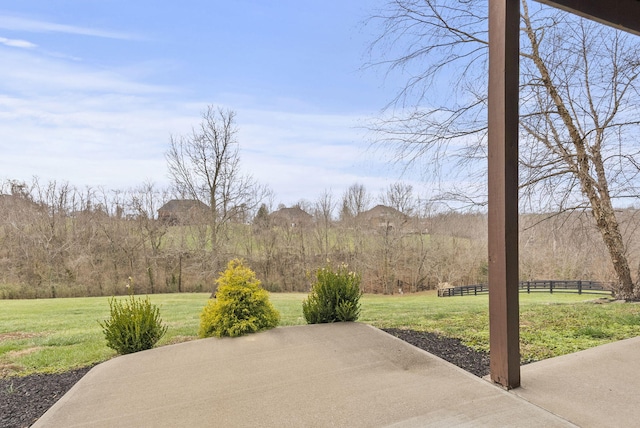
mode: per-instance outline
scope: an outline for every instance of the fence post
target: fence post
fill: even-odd
[[[582,282],[580,279],[578,282],[578,294],[581,295],[582,293]]]
[[[553,281],[549,281],[550,289],[550,294],[553,294]]]

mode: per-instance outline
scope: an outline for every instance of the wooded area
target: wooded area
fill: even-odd
[[[314,270],[328,263],[345,263],[363,276],[364,292],[389,294],[414,292],[445,286],[465,285],[486,282],[487,266],[486,213],[443,211],[412,196],[410,187],[398,182],[376,198],[360,185],[354,185],[339,198],[327,191],[314,202],[301,201],[297,206],[271,208],[264,204],[256,211],[234,216],[219,229],[216,255],[213,250],[207,217],[211,213],[199,203],[167,203],[175,197],[149,183],[129,191],[111,191],[89,188],[82,190],[65,183],[49,182],[43,183],[35,179],[30,183],[7,181],[0,183],[0,298],[36,298],[124,294],[128,283],[138,293],[213,291],[214,280],[227,261],[234,258],[244,258],[266,288],[272,291],[309,291]],[[558,214],[521,214],[520,253],[521,280],[552,279],[611,281],[616,279],[607,253],[589,211]],[[638,267],[638,210],[626,209],[618,212],[630,260]]]

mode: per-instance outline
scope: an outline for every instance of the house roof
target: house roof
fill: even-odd
[[[173,213],[181,213],[190,210],[194,208],[199,209],[208,209],[207,205],[198,200],[188,199],[175,199],[167,202],[162,207],[158,209],[158,212]]]
[[[367,211],[361,213],[357,216],[366,219],[364,220],[369,220],[379,218],[406,218],[407,216],[398,210],[394,208],[383,205],[378,205],[373,208]]]
[[[310,221],[312,218],[312,216],[297,206],[289,208],[282,208],[270,214],[271,218],[277,219],[296,222]]]

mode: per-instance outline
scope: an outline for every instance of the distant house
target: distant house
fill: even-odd
[[[193,224],[198,222],[198,219],[203,217],[209,209],[207,205],[198,200],[184,199],[176,199],[168,202],[158,209],[158,219],[169,224]]]
[[[284,227],[297,227],[307,225],[312,223],[313,217],[298,206],[296,206],[289,208],[282,208],[270,214],[269,216],[271,220],[272,224]]]
[[[383,205],[378,205],[367,211],[361,213],[357,216],[358,220],[361,220],[373,228],[395,229],[401,227],[408,222],[409,217],[398,210],[394,208]]]

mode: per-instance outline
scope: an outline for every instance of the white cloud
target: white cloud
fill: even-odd
[[[119,32],[79,26],[62,24],[38,20],[6,15],[0,15],[0,28],[13,31],[23,31],[41,33],[62,33],[105,38],[129,40],[141,38],[140,37],[129,33]]]
[[[108,188],[130,188],[148,180],[164,185],[168,184],[165,157],[170,135],[184,135],[200,122],[200,112],[206,107],[206,102],[162,101],[152,94],[131,95],[115,94],[94,95],[71,91],[60,95],[14,96],[0,96],[0,148],[3,152],[0,167],[4,178],[28,180],[33,176],[70,182],[79,186],[104,186]],[[338,197],[354,182],[362,183],[373,193],[381,192],[392,180],[384,176],[386,168],[367,154],[365,148],[358,144],[360,131],[355,127],[359,117],[239,109],[237,113],[243,170],[260,182],[269,185],[276,193],[276,201],[290,205],[301,199],[314,200],[325,190],[330,190]]]
[[[0,49],[0,115],[0,149],[4,153],[0,160],[0,177],[27,180],[34,176],[65,181],[78,185],[102,185],[113,188],[135,186],[148,179],[159,182],[166,181],[164,153],[170,134],[189,129],[193,116],[197,116],[199,108],[179,99],[171,99],[177,95],[176,89],[145,83],[134,66],[122,72],[92,68],[84,64],[43,56],[27,51]]]
[[[315,200],[326,190],[330,191],[339,199],[344,191],[354,183],[363,184],[367,190],[376,196],[400,177],[390,172],[389,164],[369,150],[360,126],[365,116],[304,113],[250,109],[238,109],[237,115],[240,132],[241,155],[244,168],[262,183],[267,184],[274,189],[278,201],[290,205],[301,199]],[[410,180],[417,191],[424,186],[416,180]]]
[[[6,93],[39,93],[59,94],[67,92],[86,93],[111,93],[134,94],[167,93],[176,88],[145,83],[140,79],[145,77],[145,73],[149,74],[147,66],[141,68],[140,72],[133,67],[121,70],[116,68],[108,69],[100,69],[72,61],[35,54],[33,51],[0,49],[0,61],[3,65],[0,69],[0,89]]]
[[[0,49],[0,151],[0,178],[27,180],[34,176],[47,180],[67,181],[78,186],[102,186],[113,189],[134,187],[148,180],[165,186],[168,182],[164,156],[171,135],[185,135],[200,122],[200,114],[210,102],[214,104],[221,98],[214,93],[205,101],[190,99],[181,88],[149,84],[150,67],[134,64],[128,67],[102,69],[80,62],[51,57],[29,49]],[[338,198],[352,183],[360,182],[375,195],[395,180],[387,178],[388,166],[368,153],[362,130],[357,127],[364,118],[356,114],[340,115],[314,112],[312,107],[298,100],[287,100],[277,109],[258,106],[251,96],[243,95],[234,100],[225,100],[224,105],[237,111],[243,168],[261,183],[269,185],[276,192],[276,201],[290,205],[301,199],[314,200],[325,190],[331,190]],[[78,28],[0,16],[0,28],[14,27],[30,31],[59,31],[104,37],[110,36]]]
[[[28,41],[17,39],[10,39],[2,37],[0,37],[0,43],[10,47],[14,47],[28,49],[32,49],[38,46]]]

